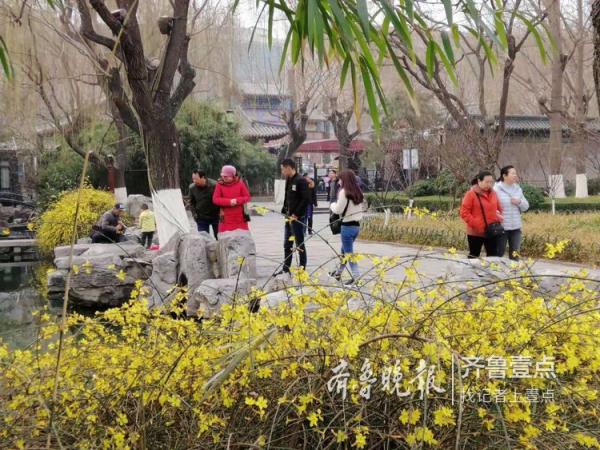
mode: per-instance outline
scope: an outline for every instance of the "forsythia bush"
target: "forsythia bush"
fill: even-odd
[[[44,252],[52,251],[57,246],[70,244],[73,224],[77,204],[78,190],[63,192],[58,198],[41,216],[37,228],[36,237],[39,243],[40,249]],[[82,191],[77,230],[77,238],[87,236],[102,214],[112,208],[115,203],[115,196],[109,192],[86,186]]]
[[[42,312],[40,339],[27,349],[10,351],[0,346],[0,448],[41,448],[50,434],[52,448],[178,449],[255,448],[437,448],[529,448],[599,448],[600,304],[595,283],[586,280],[584,271],[566,279],[556,295],[544,296],[528,273],[516,269],[513,278],[463,292],[441,280],[423,288],[415,265],[405,268],[406,279],[388,283],[384,273],[401,262],[399,258],[373,258],[375,274],[367,292],[327,288],[303,272],[295,274],[300,286],[287,289],[280,304],[249,311],[264,294],[258,290],[223,307],[219,316],[200,322],[174,317],[158,309],[148,310],[141,282],[130,303],[89,318],[74,314],[67,319],[71,334],[65,338],[58,380],[57,402],[52,403],[57,355],[57,326]],[[177,290],[175,305],[186,299],[184,288]]]

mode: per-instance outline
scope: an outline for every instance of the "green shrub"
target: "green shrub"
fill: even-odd
[[[523,193],[525,197],[528,201],[530,206],[530,210],[542,209],[545,202],[545,200],[542,189],[522,182],[521,186]]]
[[[591,195],[599,195],[600,193],[600,178],[594,178],[588,180],[588,194]]]
[[[40,163],[41,167],[36,187],[38,195],[37,205],[41,210],[45,210],[56,198],[61,192],[74,189],[79,185],[83,164],[83,158],[79,155],[70,150],[53,152],[47,152],[42,155]],[[106,168],[90,165],[88,166],[87,179],[90,185],[96,187],[106,184],[107,180],[107,175]]]
[[[408,195],[414,197],[424,197],[434,195],[436,195],[436,187],[434,179],[422,179],[414,183],[407,191]]]

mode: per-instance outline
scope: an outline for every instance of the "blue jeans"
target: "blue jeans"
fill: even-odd
[[[341,240],[342,244],[341,251],[341,255],[343,256],[347,254],[353,253],[353,245],[359,233],[360,227],[358,226],[347,226],[342,223],[341,232]],[[359,273],[358,264],[355,262],[349,261],[350,269],[353,278],[358,279],[360,275]],[[345,264],[341,263],[338,268],[338,273],[342,274],[345,268]]]
[[[304,225],[304,235],[311,234],[312,236],[313,232],[312,228],[313,224],[313,205],[308,205],[307,207],[307,211],[303,221]]]
[[[218,239],[218,228],[219,222],[218,217],[216,220],[212,221],[208,221],[202,220],[196,221],[197,226],[197,230],[200,232],[206,232],[210,234],[210,228],[212,225],[213,232],[215,239]]]
[[[304,243],[304,231],[305,227],[304,222],[304,217],[301,217],[294,221],[285,222],[284,235],[284,258],[285,256],[283,271],[289,272],[292,264],[293,252],[293,245],[295,241],[297,251],[299,254],[299,265],[305,269],[307,264],[307,258],[306,249]],[[294,241],[290,241],[290,237],[294,236]]]

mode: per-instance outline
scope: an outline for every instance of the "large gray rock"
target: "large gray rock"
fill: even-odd
[[[218,256],[220,275],[221,278],[249,279],[257,279],[256,260],[256,247],[253,238],[248,230],[233,230],[235,231],[224,232],[219,234],[218,249]]]
[[[77,266],[77,271],[71,273],[69,297],[74,302],[93,307],[102,307],[118,305],[128,299],[138,279],[146,280],[152,273],[152,268],[150,263],[144,259],[145,251],[143,246],[133,243],[124,243],[120,244],[105,244],[75,245],[73,259],[69,265],[68,246],[55,249],[56,258],[54,262],[58,270],[49,274],[47,281],[50,298],[62,297],[66,286],[66,279],[68,272],[73,266]]]
[[[60,258],[69,256],[70,250],[70,246],[62,246],[54,248],[54,254],[55,258]],[[73,247],[73,255],[78,256],[82,254],[88,250],[93,244],[89,243],[90,244],[75,244]],[[101,244],[104,245],[111,245],[109,244]],[[95,245],[101,245],[100,243]]]
[[[203,281],[189,296],[187,304],[187,312],[188,316],[200,316],[206,318],[210,318],[217,314],[224,304],[232,304],[235,299],[240,299],[247,295],[256,280],[211,279]]]
[[[188,234],[183,237],[179,249],[178,259],[179,263],[179,274],[178,278],[181,282],[185,281],[190,291],[200,285],[203,281],[217,277],[218,273],[217,258],[217,242],[212,236],[205,232],[199,233]]]

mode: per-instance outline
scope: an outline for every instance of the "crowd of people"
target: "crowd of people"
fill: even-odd
[[[343,284],[352,286],[360,277],[358,265],[353,256],[355,241],[359,235],[365,200],[360,179],[350,170],[341,171],[330,170],[326,182],[321,179],[317,185],[307,172],[300,176],[294,160],[286,159],[281,163],[281,171],[286,180],[283,206],[281,212],[284,218],[283,237],[283,262],[280,269],[273,275],[285,275],[291,272],[294,252],[298,253],[299,267],[307,268],[308,255],[305,242],[308,236],[313,234],[313,216],[317,203],[317,191],[325,189],[330,212],[330,225],[333,232],[341,236],[340,263],[328,274],[340,282],[348,265],[349,278]],[[519,260],[522,222],[521,213],[528,210],[529,204],[519,185],[516,169],[512,166],[506,166],[501,169],[499,178],[495,180],[492,171],[483,170],[474,177],[460,207],[460,216],[465,223],[469,251],[468,258],[479,258],[483,247],[488,256],[505,256],[507,245],[509,259]],[[220,233],[241,229],[248,231],[250,192],[234,166],[224,165],[217,180],[210,179],[204,171],[195,170],[192,175],[192,183],[189,188],[189,198],[190,210],[199,232],[212,233],[217,240]],[[102,215],[91,233],[93,243],[122,242],[125,227],[120,217],[126,206],[121,203],[116,203],[113,208]],[[139,218],[142,245],[150,248],[156,228],[155,216],[146,204],[142,204]]]

